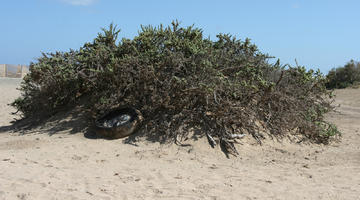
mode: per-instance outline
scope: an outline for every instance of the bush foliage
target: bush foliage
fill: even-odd
[[[176,21],[167,27],[141,26],[139,34],[132,39],[123,39],[117,44],[119,30],[112,24],[95,38],[93,42],[84,44],[79,50],[43,54],[36,63],[31,63],[30,72],[24,79],[21,86],[22,96],[12,103],[25,117],[32,117],[42,114],[52,115],[69,105],[81,104],[99,114],[105,110],[119,106],[131,106],[141,111],[145,119],[143,126],[146,136],[156,135],[164,141],[176,141],[177,136],[185,136],[190,128],[198,128],[202,135],[225,141],[231,134],[248,133],[260,142],[264,135],[260,130],[266,130],[271,136],[286,136],[290,133],[297,134],[316,142],[326,142],[336,132],[336,127],[324,121],[324,114],[332,109],[325,85],[326,79],[319,71],[307,70],[301,66],[281,66],[279,61],[274,64],[269,63],[270,56],[260,52],[257,47],[247,39],[243,41],[227,34],[219,34],[216,41],[204,38],[202,30],[193,26],[183,27]]]
[[[327,76],[328,80],[327,84],[326,82],[326,87],[329,89],[341,88],[345,88],[351,86],[355,86],[360,84],[360,63],[352,60],[342,67],[334,68],[330,70]]]

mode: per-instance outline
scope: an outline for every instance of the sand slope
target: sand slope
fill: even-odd
[[[10,130],[10,122],[13,117],[9,113],[15,110],[6,105],[20,94],[15,90],[20,80],[1,78],[0,83],[0,153],[0,199],[165,199],[320,199],[359,199],[360,195],[360,89],[337,90],[337,104],[343,104],[338,109],[339,113],[329,114],[329,120],[335,122],[343,133],[342,143],[335,143],[330,146],[282,143],[268,140],[261,147],[251,138],[245,138],[242,145],[237,146],[241,156],[237,158],[227,159],[219,149],[211,149],[206,140],[188,141],[193,146],[183,147],[172,145],[163,145],[147,141],[139,141],[136,145],[126,144],[121,140],[88,139],[80,132],[73,134],[76,127],[53,130],[50,137],[48,130],[37,129],[34,133],[20,136]]]

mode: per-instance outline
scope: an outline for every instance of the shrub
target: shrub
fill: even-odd
[[[357,87],[356,86],[360,81],[360,63],[352,60],[345,65],[346,66],[331,69],[328,74],[327,77],[328,81],[326,84],[327,89],[344,88],[351,86]]]
[[[317,142],[327,142],[330,135],[324,134],[330,125],[326,126],[323,118],[325,113],[332,109],[325,86],[326,79],[319,71],[307,70],[302,66],[292,67],[281,66],[279,61],[274,64],[268,62],[271,57],[260,52],[256,46],[247,39],[243,41],[227,34],[219,34],[216,41],[204,38],[202,30],[193,26],[182,28],[177,21],[166,27],[141,26],[141,32],[133,39],[123,39],[116,45],[119,31],[111,24],[109,29],[104,29],[92,43],[87,43],[78,50],[45,54],[35,63],[30,64],[30,73],[25,77],[21,86],[22,96],[12,104],[28,118],[41,114],[54,114],[67,105],[75,105],[80,104],[99,114],[105,110],[119,106],[131,106],[140,110],[145,117],[144,127],[146,131],[145,136],[156,136],[161,141],[177,141],[177,136],[186,136],[190,128],[198,128],[202,130],[201,135],[220,140],[220,144],[231,145],[231,135],[243,132],[249,133],[260,142],[263,136],[258,129],[268,130],[271,134],[279,137],[288,135],[291,131]]]

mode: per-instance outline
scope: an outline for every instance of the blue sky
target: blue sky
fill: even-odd
[[[137,34],[141,24],[146,25],[170,24],[172,20],[179,19],[184,27],[192,24],[203,29],[205,35],[214,40],[217,33],[229,33],[241,39],[250,38],[259,48],[263,53],[267,53],[280,59],[283,64],[288,63],[294,65],[296,58],[300,65],[304,65],[308,68],[319,69],[326,74],[331,68],[341,66],[351,59],[360,61],[360,0],[230,0],[106,0],[3,0],[0,4],[0,63],[13,64],[28,64],[41,56],[41,52],[67,51],[71,48],[76,50],[86,42],[91,41],[95,38],[101,27],[106,27],[112,22],[121,29],[120,37],[132,38]]]

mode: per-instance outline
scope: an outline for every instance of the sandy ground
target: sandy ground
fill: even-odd
[[[10,122],[14,117],[8,113],[15,111],[7,105],[20,94],[15,88],[20,84],[20,79],[8,79],[0,78],[0,199],[147,199],[294,199],[360,199],[360,90],[350,89],[336,91],[337,95],[338,113],[329,114],[329,120],[337,124],[343,135],[342,141],[327,146],[321,145],[296,144],[285,141],[281,143],[268,139],[262,147],[249,137],[243,140],[243,144],[237,146],[241,155],[236,158],[227,159],[218,148],[211,149],[206,140],[188,141],[192,146],[182,147],[174,145],[163,145],[148,141],[140,141],[135,144],[126,144],[123,139],[117,140],[91,139],[85,138],[81,130],[77,131],[75,124],[58,129],[38,129],[26,135],[21,135],[11,130]]]

